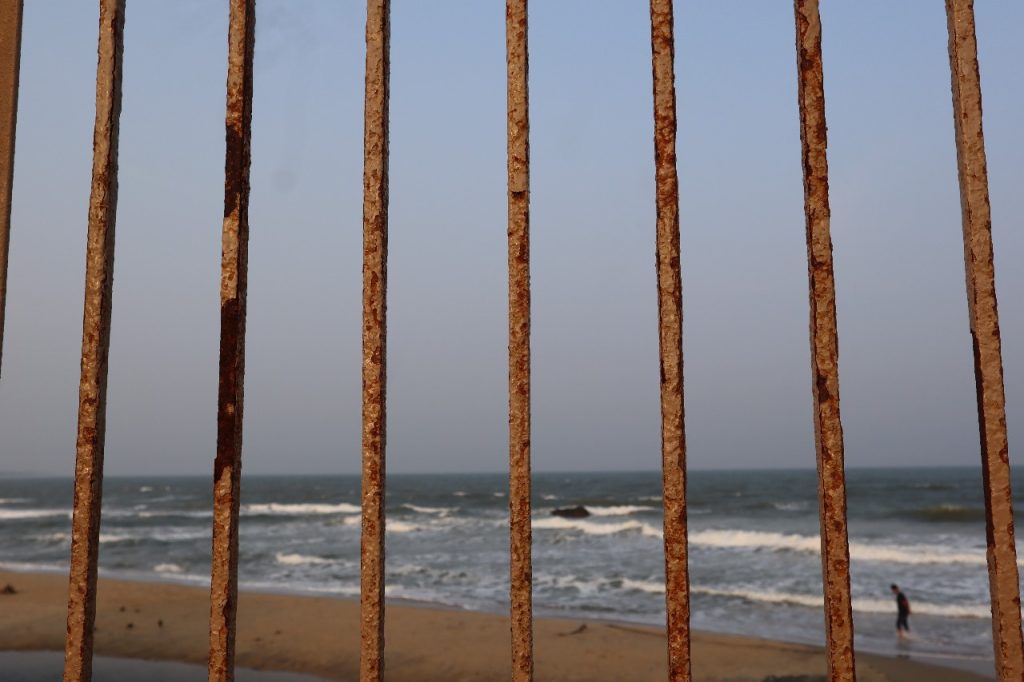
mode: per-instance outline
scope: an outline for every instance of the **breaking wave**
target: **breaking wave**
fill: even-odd
[[[281,503],[266,503],[262,504],[248,504],[242,506],[242,513],[250,515],[317,515],[340,514],[359,514],[361,511],[359,506],[346,503],[333,504],[313,503],[297,503],[293,504]]]

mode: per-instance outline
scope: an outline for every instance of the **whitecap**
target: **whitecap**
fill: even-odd
[[[663,582],[643,580],[637,580],[626,578],[622,579],[622,588],[629,590],[633,590],[653,594],[664,594],[666,590]]]
[[[262,504],[251,504],[243,505],[242,512],[251,515],[315,515],[338,514],[359,514],[361,510],[359,506],[346,503],[333,504],[311,503],[264,503]]]
[[[587,511],[592,515],[600,517],[611,516],[620,516],[653,511],[657,511],[657,508],[649,506],[619,505],[620,506],[586,506]]]
[[[419,506],[407,503],[402,505],[404,507],[417,513],[442,515],[443,516],[455,511],[455,508]]]
[[[327,558],[316,556],[293,553],[278,553],[274,556],[277,562],[284,565],[319,565],[335,563],[335,561]]]
[[[386,522],[386,531],[392,533],[407,533],[421,530],[422,527],[419,525],[396,520]]]
[[[764,603],[789,604],[819,609],[823,607],[823,597],[819,595],[793,593],[770,590],[762,590],[747,586],[736,588],[718,588],[691,586],[691,593],[734,598]],[[991,607],[987,604],[936,604],[914,601],[913,606],[914,613],[956,618],[987,618],[991,616]],[[866,613],[888,614],[895,611],[893,600],[853,598],[852,602],[853,610]]]
[[[852,541],[849,546],[852,560],[910,564],[985,564],[986,560],[983,551],[957,551],[934,545],[905,545],[899,546]],[[765,549],[779,551],[793,551],[807,553],[820,553],[820,537],[770,532],[736,530],[705,530],[689,534],[689,545],[729,549]]]
[[[183,568],[177,564],[173,563],[161,563],[154,566],[153,570],[158,573],[163,573],[180,574],[184,572]]]
[[[62,517],[71,518],[71,511],[58,509],[0,509],[0,520],[19,520],[43,518],[56,517]]]
[[[615,523],[605,523],[579,519],[571,519],[560,517],[533,519],[532,528],[536,530],[574,530],[589,535],[603,536],[632,531],[638,531],[644,536],[662,538],[662,531],[651,525],[640,521],[632,520]]]

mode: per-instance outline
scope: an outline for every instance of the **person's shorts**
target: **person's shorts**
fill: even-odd
[[[910,630],[908,622],[908,614],[899,614],[897,618],[896,625],[897,630],[903,630],[908,631]]]

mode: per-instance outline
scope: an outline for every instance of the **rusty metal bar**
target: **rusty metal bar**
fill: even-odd
[[[658,300],[662,428],[662,448],[667,635],[669,681],[687,682],[691,679],[690,624],[686,497],[686,459],[683,391],[682,320],[682,291],[680,259],[679,206],[676,148],[677,130],[674,63],[673,0],[650,0],[653,86],[656,199],[656,261]]]
[[[830,680],[854,682],[855,674],[843,442],[839,400],[838,340],[828,192],[827,146],[821,41],[821,26],[817,0],[795,0],[796,40],[801,141],[807,241],[810,312],[810,333],[814,418],[817,459],[828,672]]]
[[[529,180],[528,12],[528,0],[506,0],[508,224],[509,330],[509,430],[510,594],[512,673],[512,682],[530,682],[533,678],[532,556],[530,439],[531,434],[530,389],[530,303]]]
[[[10,227],[16,125],[19,82],[23,0],[10,0],[0,4],[0,374],[2,374],[2,365]]]
[[[1024,643],[1022,639],[1019,578],[1015,545],[1000,336],[996,294],[987,170],[982,121],[982,98],[977,53],[973,0],[946,0],[953,107],[961,202],[968,303],[974,356],[986,518],[987,550],[990,584],[994,652],[998,679],[1004,681],[1024,679]]]
[[[383,674],[384,633],[385,490],[386,414],[386,309],[388,210],[390,29],[390,0],[367,0],[365,91],[363,241],[362,493],[361,571],[361,633],[360,682],[379,682]]]
[[[255,0],[230,0],[226,110],[226,138],[224,215],[222,231],[221,306],[217,440],[213,487],[214,496],[208,674],[209,682],[233,682],[234,664],[237,600],[238,536],[243,419],[246,316],[247,304],[248,208],[250,191],[251,133],[255,13]]]
[[[93,169],[89,208],[77,444],[64,675],[64,682],[90,682],[92,678],[93,633],[95,614],[105,431],[106,391],[111,318],[117,190],[117,170],[125,0],[100,0]]]

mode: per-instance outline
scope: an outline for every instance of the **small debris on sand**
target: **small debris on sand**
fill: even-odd
[[[587,624],[580,624],[577,628],[569,632],[559,633],[559,636],[569,636],[573,635],[580,634],[587,630]]]
[[[17,591],[12,584],[7,584],[0,590],[0,594],[9,595],[17,594]]]

